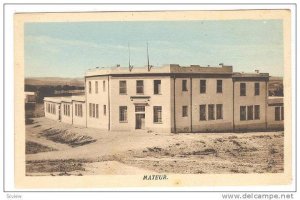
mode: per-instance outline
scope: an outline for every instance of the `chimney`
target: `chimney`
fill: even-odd
[[[220,64],[218,65],[223,67],[225,65],[222,63],[218,63]]]

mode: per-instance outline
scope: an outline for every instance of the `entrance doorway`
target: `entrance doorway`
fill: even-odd
[[[136,129],[144,129],[145,127],[145,114],[136,114]]]

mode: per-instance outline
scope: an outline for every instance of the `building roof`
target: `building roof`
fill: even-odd
[[[85,102],[85,96],[83,95],[79,95],[81,96],[70,96],[54,97],[44,97],[44,101],[54,102],[57,103],[66,102],[71,103],[73,101],[78,101]]]
[[[200,74],[198,73],[205,74],[232,74],[232,66],[227,66],[222,64],[222,65],[215,67],[206,66],[206,67],[198,65],[185,66],[181,66],[177,64],[170,64],[159,67],[152,67],[149,71],[147,66],[145,67],[133,67],[132,70],[129,70],[129,67],[121,67],[103,68],[96,68],[88,70],[85,74],[86,77],[92,76],[122,74],[175,74],[183,74],[187,73],[192,74]]]
[[[284,102],[284,97],[278,96],[269,96],[267,102],[269,105],[272,104],[283,104]]]

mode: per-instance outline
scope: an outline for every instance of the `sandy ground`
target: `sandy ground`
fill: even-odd
[[[132,132],[106,132],[97,129],[78,127],[58,122],[44,118],[34,118],[34,123],[26,126],[26,140],[33,144],[37,143],[34,153],[26,154],[26,169],[27,175],[52,175],[52,176],[106,174],[133,174],[166,173],[188,173],[192,174],[205,173],[278,173],[283,172],[283,142],[284,136],[283,132],[228,133],[191,133],[173,134],[148,132],[144,131]],[[41,152],[36,151],[41,145],[43,146]],[[85,142],[87,139],[89,143]]]

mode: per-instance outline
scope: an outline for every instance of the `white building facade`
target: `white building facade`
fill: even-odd
[[[85,72],[85,96],[68,98],[61,98],[61,108],[58,112],[61,116],[46,114],[45,116],[53,119],[57,119],[63,122],[110,131],[124,131],[145,130],[159,132],[170,132],[174,133],[185,132],[223,132],[261,130],[269,130],[268,124],[270,112],[268,101],[268,88],[269,74],[259,73],[248,74],[242,73],[233,73],[232,66],[204,67],[196,65],[185,67],[173,64],[161,67],[125,68],[121,67],[109,68],[98,68]],[[278,122],[271,128],[283,129],[283,123]],[[49,96],[45,101],[45,105],[52,101]],[[82,113],[78,116],[79,105]]]

